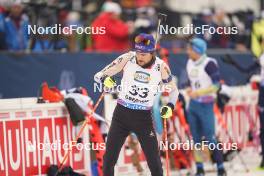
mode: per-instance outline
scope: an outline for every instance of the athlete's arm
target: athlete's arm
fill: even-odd
[[[95,74],[94,79],[97,82],[101,82],[102,78],[106,78],[104,77],[110,76],[110,77],[122,71],[122,70],[130,58],[131,59],[133,57],[133,53],[131,52],[129,52],[122,55],[117,58],[111,63],[108,65],[102,70]]]
[[[165,86],[165,89],[169,91],[170,95],[169,105],[170,104],[174,105],[172,106],[174,107],[178,99],[179,92],[175,81],[173,81],[172,76],[170,69],[167,65],[168,64],[163,63],[161,66],[161,74],[163,86]]]

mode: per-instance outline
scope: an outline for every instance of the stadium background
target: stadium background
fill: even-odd
[[[250,76],[254,73],[242,73],[230,65],[223,62],[223,58],[228,54],[240,65],[245,67],[251,65],[258,56],[259,43],[252,40],[253,33],[253,24],[264,18],[264,0],[254,0],[250,1],[244,0],[231,0],[227,1],[215,0],[198,0],[194,3],[190,0],[134,0],[124,0],[116,1],[122,6],[122,12],[121,16],[123,23],[133,30],[128,30],[125,39],[126,47],[122,49],[95,48],[92,35],[63,35],[59,36],[47,35],[44,37],[31,35],[26,38],[23,45],[15,45],[20,34],[14,35],[11,28],[6,28],[9,24],[5,21],[10,15],[13,8],[20,6],[23,10],[23,17],[19,18],[21,23],[25,18],[28,24],[40,24],[43,26],[51,26],[56,23],[60,23],[66,26],[72,24],[76,24],[79,26],[91,26],[93,22],[101,12],[101,7],[105,1],[86,0],[64,1],[60,0],[34,1],[25,0],[19,1],[8,1],[2,0],[0,3],[0,42],[0,98],[4,99],[11,98],[34,97],[39,96],[40,86],[42,82],[47,81],[49,85],[58,87],[60,89],[68,89],[73,87],[82,86],[87,88],[89,94],[95,102],[100,93],[93,93],[93,85],[94,87],[93,75],[100,69],[115,58],[115,57],[128,50],[133,46],[132,38],[141,31],[154,33],[156,29],[157,19],[157,12],[167,13],[168,17],[166,24],[177,27],[192,23],[198,26],[204,24],[208,24],[214,26],[239,26],[239,33],[236,35],[218,36],[220,35],[206,36],[197,36],[207,40],[209,48],[208,55],[216,58],[220,66],[221,77],[228,86],[241,86],[249,84]],[[187,59],[185,51],[185,46],[192,35],[172,35],[160,36],[160,47],[168,49],[169,55],[169,61],[172,73],[178,77],[178,87],[184,88],[186,77],[185,67]],[[103,114],[103,105],[101,105],[97,112]],[[45,43],[43,48],[39,43]],[[112,44],[105,44],[106,47]]]

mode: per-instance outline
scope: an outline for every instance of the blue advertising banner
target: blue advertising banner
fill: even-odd
[[[46,81],[51,86],[55,86],[61,89],[68,89],[73,87],[82,86],[87,88],[90,95],[95,100],[99,95],[99,93],[93,93],[94,83],[93,78],[95,73],[101,69],[119,55],[118,53],[113,54],[85,53],[33,53],[29,54],[23,53],[0,53],[0,98],[9,98],[28,97],[37,96],[41,83]],[[222,79],[229,85],[237,85],[246,84],[249,78],[248,74],[240,72],[232,66],[222,62],[221,58],[224,54],[209,54],[209,56],[216,58],[219,64]],[[187,80],[185,68],[187,60],[187,55],[183,53],[184,54],[170,55],[169,61],[172,73],[178,77],[178,84],[180,88],[185,84]],[[240,64],[245,67],[253,63],[252,55],[248,54],[240,54],[232,54],[232,57]]]

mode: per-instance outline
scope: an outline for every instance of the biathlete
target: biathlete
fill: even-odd
[[[189,58],[186,69],[189,81],[189,87],[187,90],[187,94],[191,97],[190,101],[187,116],[194,142],[195,143],[201,143],[204,139],[204,141],[208,141],[208,145],[213,143],[216,147],[217,141],[215,135],[215,120],[213,108],[216,95],[216,93],[219,89],[220,74],[218,65],[216,60],[206,56],[207,45],[204,40],[197,38],[193,38],[190,42],[187,48],[187,53]],[[223,155],[221,149],[215,148],[212,152],[213,158],[217,165],[218,176],[226,176],[226,172],[224,168],[223,161]],[[201,159],[197,159],[201,157],[196,157],[196,161],[197,171],[196,176],[204,176],[205,174],[203,164]],[[195,152],[196,155],[199,152]]]
[[[103,161],[103,176],[114,176],[114,167],[118,159],[121,148],[130,132],[134,132],[137,136],[144,153],[152,176],[163,176],[163,171],[160,156],[156,133],[153,127],[152,117],[152,113],[151,111],[155,97],[160,89],[161,85],[166,86],[166,90],[170,90],[170,99],[169,103],[161,108],[161,114],[163,118],[170,118],[179,94],[176,84],[172,80],[172,76],[169,67],[159,58],[155,54],[155,41],[152,35],[141,33],[135,39],[134,51],[128,52],[120,56],[94,76],[96,82],[103,83],[105,87],[110,88],[114,87],[116,83],[112,77],[123,70],[123,74],[121,82],[121,90],[118,96],[117,105],[114,111],[112,121],[106,143],[106,150]]]

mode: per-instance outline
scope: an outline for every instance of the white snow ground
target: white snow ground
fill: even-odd
[[[255,149],[251,148],[248,148],[243,150],[240,154],[249,170],[249,172],[246,172],[246,170],[242,163],[240,158],[237,156],[230,162],[225,162],[225,167],[227,171],[227,175],[230,176],[264,176],[264,170],[257,169],[260,163],[261,158],[259,154]],[[215,169],[213,165],[209,163],[205,163],[206,176],[215,176],[217,175],[215,171],[213,170]],[[186,171],[181,171],[181,173],[178,171],[174,171],[170,173],[170,176],[186,176]],[[117,176],[151,176],[149,172],[140,175],[133,173],[122,175],[118,174]],[[166,174],[163,175],[166,176]]]

